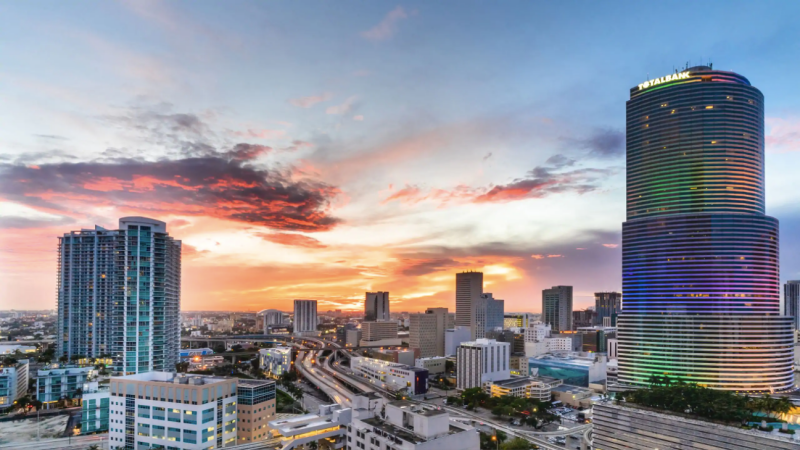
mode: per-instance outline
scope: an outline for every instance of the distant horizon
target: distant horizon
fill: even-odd
[[[795,86],[800,60],[791,57],[800,32],[794,21],[800,4],[788,3],[776,9],[745,1],[692,4],[626,2],[580,4],[580,15],[569,3],[508,1],[488,8],[473,2],[330,3],[244,2],[233,8],[220,2],[49,2],[47,9],[34,2],[5,2],[0,15],[0,31],[15,44],[4,48],[0,141],[0,301],[3,308],[55,308],[59,235],[97,225],[114,229],[120,216],[144,216],[165,222],[170,236],[182,241],[182,306],[200,311],[289,309],[294,298],[317,299],[322,309],[359,309],[365,291],[390,291],[393,309],[424,311],[428,306],[455,309],[455,272],[483,270],[485,287],[510,310],[540,311],[542,290],[557,285],[573,285],[575,311],[594,305],[594,292],[621,291],[621,225],[626,219],[626,105],[631,89],[675,72],[675,68],[714,62],[714,68],[740,73],[765,94],[765,190],[767,213],[780,220],[782,281],[800,278],[800,195],[795,180],[800,161],[800,91]],[[654,21],[672,26],[668,41]]]

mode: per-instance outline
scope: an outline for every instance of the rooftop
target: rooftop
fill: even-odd
[[[114,380],[129,381],[156,382],[160,382],[174,384],[201,385],[211,384],[230,381],[230,378],[204,375],[192,375],[178,374],[171,372],[159,372],[153,371],[139,374],[123,376],[113,377]]]
[[[562,382],[562,380],[551,377],[514,377],[505,380],[493,381],[493,384],[499,386],[509,388],[520,387],[525,386],[533,382],[540,382],[548,384],[558,384]]]
[[[399,400],[388,403],[391,405],[397,407],[401,409],[408,409],[412,412],[421,416],[430,417],[442,415],[446,415],[448,411],[441,409],[427,409],[423,408],[417,404],[406,400]]]
[[[253,388],[275,384],[275,381],[271,380],[263,380],[243,379],[239,379],[238,384],[239,387],[253,387]]]
[[[561,384],[563,385],[557,386],[552,388],[552,391],[559,392],[585,393],[591,393],[595,392],[591,389],[584,387],[569,385]]]

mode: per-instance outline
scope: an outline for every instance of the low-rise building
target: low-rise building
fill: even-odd
[[[418,395],[426,393],[428,388],[428,371],[422,368],[368,358],[362,357],[351,357],[350,366],[354,373],[367,379],[380,387],[393,392],[401,391],[406,392],[411,395]]]
[[[731,426],[639,408],[634,405],[615,405],[610,402],[599,402],[593,406],[593,448],[600,450],[651,450],[656,448],[661,450],[694,449],[737,450],[797,450],[800,446],[790,435],[742,429],[738,427]]]
[[[588,354],[568,353],[558,355],[548,354],[529,358],[529,369],[532,374],[537,369],[538,375],[562,379],[564,383],[577,386],[588,387],[590,383],[605,383],[607,358],[600,354]]]
[[[593,390],[585,387],[563,384],[562,384],[551,389],[553,401],[559,401],[574,408],[589,408],[595,403],[594,399],[599,398]]]
[[[414,366],[426,369],[431,375],[435,374],[444,373],[446,370],[446,365],[447,357],[429,357],[427,358],[419,358],[414,361]]]
[[[164,447],[183,450],[196,450],[234,446],[237,442],[237,379],[199,375],[184,375],[167,372],[149,372],[140,374],[110,378],[110,396],[109,444],[111,448],[119,447],[137,449]]]
[[[553,388],[560,386],[563,382],[560,380],[548,377],[513,377],[505,380],[491,381],[484,384],[483,388],[486,393],[494,397],[513,396],[513,397],[530,398],[536,399],[543,402],[550,402]]]
[[[264,349],[259,350],[259,360],[260,366],[266,375],[276,379],[292,369],[292,347],[288,346],[280,346],[272,348]]]
[[[533,323],[526,327],[521,328],[524,335],[524,339],[526,343],[531,342],[537,342],[542,340],[551,336],[552,326],[544,323],[539,322],[537,323]]]
[[[62,399],[72,399],[80,395],[80,391],[89,378],[95,374],[95,370],[93,366],[86,367],[54,366],[56,368],[38,370],[36,376],[36,392],[37,400],[43,403],[45,407],[49,408],[56,402]]]
[[[530,373],[529,366],[528,356],[523,353],[510,354],[509,365],[510,372],[512,376],[529,376]]]
[[[334,449],[340,449],[344,448],[344,439],[353,416],[353,409],[345,408],[338,404],[324,405],[319,407],[318,413],[309,414],[283,419],[273,420],[267,424],[271,431],[271,438],[281,438],[281,448],[300,448],[312,442],[317,442],[322,439],[328,440]],[[353,445],[347,447],[355,449]]]
[[[345,346],[350,347],[358,347],[362,338],[363,333],[361,329],[354,329],[345,331],[346,339]]]
[[[35,353],[38,349],[34,346],[28,346],[13,344],[10,345],[6,344],[2,344],[0,347],[0,355],[13,355],[18,351],[23,354],[28,353]]]
[[[268,422],[274,419],[276,412],[276,382],[271,380],[252,380],[242,379],[237,382],[237,436],[239,444],[248,443],[271,438],[269,431]]]
[[[357,411],[351,425],[347,429],[347,449],[356,449],[437,450],[480,450],[480,441],[478,432],[470,426],[451,419],[445,409],[426,409],[419,405],[406,401],[395,401],[386,404],[384,416],[367,410]]]
[[[416,358],[419,353],[419,349],[407,350],[387,349],[385,350],[371,350],[370,354],[372,358],[390,362],[393,362],[413,366]]]
[[[110,412],[110,393],[108,384],[101,386],[96,382],[84,383],[81,405],[81,434],[90,434],[107,432],[109,430]]]
[[[29,360],[23,359],[13,363],[3,364],[0,359],[0,410],[7,408],[13,405],[16,400],[26,395],[28,389],[29,379]]]

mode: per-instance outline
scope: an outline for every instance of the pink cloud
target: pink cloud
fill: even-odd
[[[256,233],[256,235],[268,241],[282,245],[303,247],[306,248],[323,248],[327,247],[323,243],[316,239],[306,235],[291,233]]]
[[[565,256],[558,254],[550,254],[546,256],[548,257],[546,258],[561,258]]]
[[[324,93],[320,95],[303,97],[289,100],[292,105],[303,108],[309,108],[313,106],[318,103],[324,102],[333,98],[332,94],[328,93]]]
[[[544,259],[545,257],[544,255],[538,254],[534,254],[530,256],[532,257],[531,258],[539,260],[540,259]]]
[[[335,115],[345,114],[351,110],[353,104],[357,97],[353,96],[345,100],[341,105],[331,106],[326,109],[326,114],[330,114]]]
[[[400,20],[407,19],[409,15],[406,12],[402,6],[397,6],[384,17],[382,21],[370,29],[361,33],[361,36],[372,41],[382,41],[390,38],[397,32],[397,24]]]
[[[618,246],[618,244],[602,244],[604,247],[609,248],[617,248]]]
[[[362,115],[355,115],[357,116],[353,116],[353,120],[358,121],[362,121],[364,120],[364,116]]]
[[[766,123],[768,131],[765,137],[765,143],[768,151],[778,153],[800,151],[800,119],[792,117],[790,118],[766,118]]]

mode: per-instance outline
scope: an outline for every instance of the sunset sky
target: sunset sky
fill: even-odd
[[[781,3],[781,10],[758,3],[726,1],[678,4],[670,2],[426,2],[308,1],[62,2],[0,2],[0,309],[54,308],[57,236],[74,229],[116,226],[119,216],[141,215],[166,221],[171,235],[184,242],[182,310],[231,310],[290,309],[293,298],[318,299],[321,309],[362,309],[365,290],[389,290],[393,311],[416,311],[438,305],[454,309],[455,272],[478,269],[485,273],[485,290],[506,301],[506,311],[541,311],[541,289],[562,283],[575,286],[576,310],[593,304],[593,291],[620,289],[620,230],[624,217],[624,109],[630,87],[683,66],[707,63],[745,75],[766,96],[768,213],[781,220],[782,279],[800,278],[800,111],[799,4]]]

